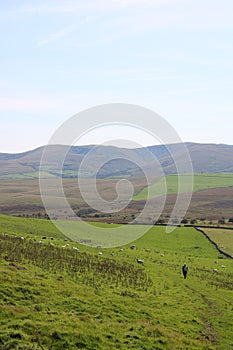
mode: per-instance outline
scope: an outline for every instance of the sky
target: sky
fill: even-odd
[[[0,152],[21,152],[46,144],[57,128],[69,118],[82,110],[101,104],[118,103],[136,104],[151,109],[167,120],[175,129],[183,141],[233,144],[232,132],[233,124],[233,2],[228,0],[104,0],[32,1],[0,0],[0,113],[1,127]],[[89,144],[104,142],[107,134],[107,141],[131,133],[109,128],[105,131],[87,133],[80,143]],[[154,143],[146,133],[139,135],[132,130],[132,139],[139,140],[142,145]]]

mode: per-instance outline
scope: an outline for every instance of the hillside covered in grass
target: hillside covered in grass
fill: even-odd
[[[154,227],[142,237],[133,243],[134,247],[130,245],[108,249],[92,248],[68,240],[47,220],[25,219],[0,216],[0,251],[1,255],[0,314],[1,323],[0,342],[1,349],[123,349],[232,349],[233,264],[232,260],[224,258],[204,236],[193,228],[180,227],[168,234],[163,227]],[[180,269],[185,261],[189,267],[188,278],[184,280]],[[143,260],[144,264],[138,264],[137,259]]]
[[[93,176],[101,163],[103,159],[111,159],[107,163],[103,164],[98,173],[98,177],[103,178],[121,176],[132,176],[136,177],[144,175],[141,170],[146,169],[153,177],[154,173],[152,164],[156,159],[160,164],[164,174],[175,174],[178,168],[186,169],[187,167],[184,151],[184,146],[191,157],[194,173],[233,173],[233,146],[221,144],[208,144],[187,142],[183,144],[179,143],[174,144],[160,145],[131,149],[127,148],[116,147],[109,145],[97,145],[75,146],[55,145],[43,146],[26,152],[14,154],[0,153],[0,179],[16,180],[21,179],[29,179],[38,178],[40,170],[42,177],[56,177],[73,178],[79,176],[88,178]],[[84,171],[80,170],[80,166],[85,156],[95,151],[95,155],[92,160],[88,171]],[[41,168],[41,159],[45,151],[47,155],[46,159]],[[61,160],[60,155],[66,154],[65,159]],[[61,174],[60,163],[62,160],[62,172]]]
[[[178,181],[179,177],[182,182],[182,186],[183,192],[190,191],[190,183],[193,182],[193,192],[197,192],[203,190],[219,188],[233,187],[233,174],[199,174],[187,175],[184,174],[180,175],[167,175],[161,178],[156,182],[149,187],[150,193],[149,198],[154,198],[162,196],[168,194],[178,194]],[[133,197],[133,200],[146,200],[148,197],[148,187],[145,187],[137,194]],[[165,194],[164,192],[164,188],[166,188]]]

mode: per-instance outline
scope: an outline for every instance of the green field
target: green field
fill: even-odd
[[[168,175],[153,184],[149,187],[150,191],[150,195],[148,196],[148,187],[146,187],[133,197],[133,200],[145,200],[148,198],[154,198],[164,195],[164,183],[166,186],[166,190],[165,194],[178,194],[178,175]],[[193,192],[196,192],[202,190],[214,188],[229,187],[233,187],[233,174],[193,174]],[[183,192],[190,190],[189,184],[191,180],[191,175],[179,175],[182,182],[183,188]]]
[[[229,350],[233,348],[232,330],[233,326],[232,312],[233,296],[233,261],[222,256],[201,233],[192,228],[177,228],[171,233],[166,233],[164,227],[154,227],[142,237],[134,242],[136,249],[131,249],[129,244],[122,247],[101,250],[103,254],[99,256],[100,248],[92,248],[65,240],[61,233],[47,220],[25,219],[0,216],[1,248],[0,321],[0,349],[91,349],[214,349]],[[181,273],[181,266],[185,261],[189,267],[188,279],[184,280]],[[144,259],[144,265],[137,264],[136,258]],[[109,225],[100,224],[103,228]],[[214,271],[217,265],[219,272]],[[223,263],[225,268],[220,268]]]
[[[202,174],[200,175],[194,175],[195,181],[194,191],[188,212],[186,217],[193,218],[205,218],[208,220],[218,220],[224,217],[228,219],[232,216],[233,174],[208,175]],[[0,214],[29,216],[45,215],[45,210],[41,198],[38,178],[23,180],[0,180]],[[147,182],[144,176],[136,178],[129,178],[133,186],[135,195],[129,206],[122,211],[111,215],[103,215],[92,210],[88,212],[89,207],[82,197],[79,190],[77,179],[63,179],[64,192],[70,205],[78,216],[81,216],[90,221],[95,220],[95,213],[99,216],[98,220],[117,223],[124,222],[131,222],[132,216],[137,217],[144,207],[144,201],[147,197]],[[97,179],[97,189],[101,197],[108,201],[114,201],[116,198],[116,188],[119,178],[108,178],[106,179]],[[168,218],[176,200],[174,193],[177,193],[177,176],[173,175],[166,176],[168,191],[168,197],[167,195],[163,216]],[[162,194],[160,185],[154,183],[151,187],[150,197],[158,197]],[[85,190],[89,195],[90,188],[88,179],[86,179]],[[188,176],[184,175],[182,179],[184,184],[188,181]],[[51,193],[56,197],[57,192],[56,189]],[[60,202],[60,198],[57,196],[57,206]],[[61,208],[65,211],[67,208]],[[156,201],[161,199],[155,198]],[[183,191],[186,189],[184,185]]]
[[[47,172],[42,172],[34,171],[36,172],[32,172],[17,174],[10,174],[0,175],[0,180],[25,180],[32,179],[47,178],[51,178],[55,176]]]
[[[218,245],[221,250],[233,256],[233,230],[223,229],[219,229],[203,228],[204,231],[210,238],[212,240]]]

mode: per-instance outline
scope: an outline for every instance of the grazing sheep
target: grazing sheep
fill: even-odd
[[[78,251],[80,250],[76,247],[73,247],[74,250]]]
[[[118,251],[122,252],[124,250],[122,248]]]
[[[137,247],[135,245],[131,245],[130,247],[131,249],[135,249]]]
[[[212,270],[216,273],[218,273],[218,269],[217,270],[216,268]]]
[[[225,265],[221,265],[222,268],[225,268]]]
[[[23,240],[26,239],[24,237],[20,237],[22,241]]]
[[[44,242],[41,240],[40,239],[39,244],[42,244]]]
[[[97,254],[102,255],[103,255],[103,252],[100,252]]]
[[[161,253],[160,256],[163,257],[164,255],[165,254]]]
[[[144,264],[144,261],[140,259],[137,259],[137,263],[142,264]]]
[[[52,237],[50,237],[50,240],[54,240],[54,238]]]
[[[150,249],[145,249],[146,252],[150,252]]]

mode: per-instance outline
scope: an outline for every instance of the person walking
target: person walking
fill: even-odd
[[[184,278],[185,279],[186,279],[188,271],[188,267],[186,263],[182,266],[182,270]]]

